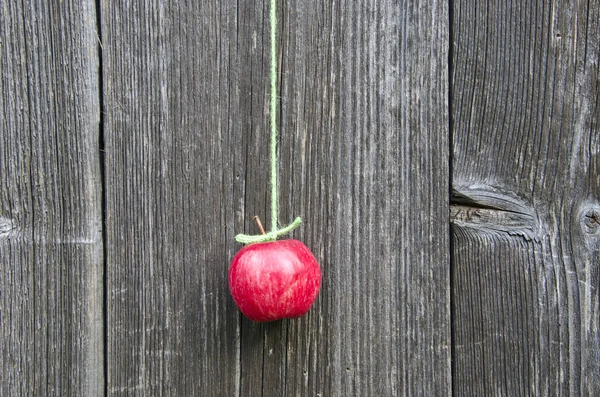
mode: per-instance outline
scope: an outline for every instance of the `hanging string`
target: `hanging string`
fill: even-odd
[[[277,65],[276,39],[277,23],[276,4],[276,0],[271,0],[270,5],[270,84],[270,125],[271,129],[270,144],[271,182],[271,231],[277,232],[278,226],[278,182],[277,151],[277,140],[278,136],[277,125]]]
[[[277,62],[276,39],[277,23],[276,0],[270,0],[270,11],[269,15],[270,29],[270,161],[271,205],[271,229],[268,233],[264,233],[260,235],[251,235],[237,234],[236,241],[244,244],[248,244],[258,242],[274,241],[279,237],[288,233],[300,225],[302,221],[300,217],[296,217],[294,221],[288,226],[279,229],[278,218],[278,175],[277,142],[278,138],[277,123]]]

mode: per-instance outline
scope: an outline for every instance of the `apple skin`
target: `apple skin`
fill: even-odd
[[[291,239],[251,244],[242,248],[232,260],[228,275],[229,287],[233,298],[241,312],[251,320],[258,322],[265,322],[278,320],[286,318],[296,318],[305,314],[310,308],[317,297],[320,287],[322,274],[319,264],[309,249],[301,241]]]

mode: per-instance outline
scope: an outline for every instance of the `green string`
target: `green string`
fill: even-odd
[[[278,227],[278,198],[277,155],[277,114],[277,83],[276,42],[277,19],[276,12],[276,0],[271,0],[270,5],[270,80],[271,84],[270,101],[270,117],[271,131],[270,152],[271,180],[271,217],[272,231],[277,231]]]
[[[238,234],[235,240],[241,243],[246,244],[261,242],[275,241],[279,237],[288,233],[299,226],[302,222],[301,217],[296,217],[294,221],[290,224],[283,228],[279,229],[276,231],[271,231],[263,235],[250,235]]]
[[[270,180],[271,184],[271,231],[265,234],[257,235],[251,235],[237,234],[236,241],[245,244],[260,242],[274,241],[279,237],[290,232],[301,224],[302,220],[299,216],[289,225],[283,228],[279,229],[278,224],[278,178],[277,155],[277,141],[278,137],[277,124],[277,64],[276,39],[277,24],[276,0],[271,0],[270,3],[270,105],[270,168],[271,176]]]

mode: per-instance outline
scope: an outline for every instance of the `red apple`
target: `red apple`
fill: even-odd
[[[243,247],[232,260],[228,277],[230,290],[234,300],[242,313],[251,320],[259,322],[265,322],[289,318],[296,318],[302,316],[310,309],[318,294],[321,282],[321,271],[319,265],[311,252],[302,242],[292,239],[269,242],[255,243]]]

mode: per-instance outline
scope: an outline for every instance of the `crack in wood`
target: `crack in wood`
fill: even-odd
[[[472,206],[451,204],[450,209],[450,218],[451,222],[478,225],[492,224],[499,227],[503,226],[507,228],[531,228],[534,220],[529,216],[524,214],[498,209]]]
[[[583,224],[585,232],[589,234],[596,234],[599,232],[600,222],[600,210],[594,208],[587,211],[584,215]]]
[[[506,233],[510,235],[523,237],[528,240],[538,240],[541,233],[536,213],[530,206],[510,195],[499,192],[492,188],[484,189],[468,189],[452,190],[450,205],[450,221],[453,226],[464,227],[474,229],[484,233]]]

